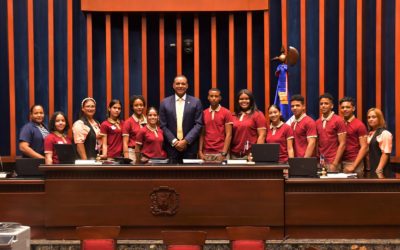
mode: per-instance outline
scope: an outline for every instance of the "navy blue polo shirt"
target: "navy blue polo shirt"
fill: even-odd
[[[28,142],[30,147],[36,152],[42,155],[44,155],[44,139],[42,134],[39,129],[37,124],[31,121],[23,126],[20,132],[19,137],[19,142]],[[23,154],[23,157],[29,157],[27,156]]]

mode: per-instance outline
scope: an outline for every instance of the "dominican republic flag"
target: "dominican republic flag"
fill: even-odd
[[[288,74],[287,72],[288,68],[287,64],[281,63],[283,64],[278,65],[275,74],[278,78],[278,80],[275,97],[274,104],[280,107],[282,115],[282,116],[286,122],[287,121],[292,117],[292,113],[290,107],[290,95],[288,85]]]

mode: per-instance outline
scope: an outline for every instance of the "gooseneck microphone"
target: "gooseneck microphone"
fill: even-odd
[[[1,164],[0,178],[6,178],[8,174],[8,173],[4,171],[4,169],[1,154],[0,156],[0,166]]]

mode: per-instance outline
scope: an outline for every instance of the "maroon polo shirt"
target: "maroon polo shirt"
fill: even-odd
[[[306,115],[299,121],[297,123],[296,121],[292,122],[291,127],[293,132],[294,140],[293,147],[294,145],[294,151],[295,157],[304,157],[306,150],[308,145],[307,138],[317,138],[317,134],[315,122],[312,118]]]
[[[145,127],[141,128],[136,136],[136,142],[138,145],[142,145],[141,152],[145,157],[150,158],[165,158],[168,156],[167,155],[163,148],[163,143],[164,139],[163,132],[159,126],[156,130],[150,130],[147,126],[143,126]]]
[[[366,126],[365,126],[359,119],[355,118],[349,122],[345,122],[347,134],[346,137],[346,148],[343,155],[343,161],[348,161],[350,162],[355,161],[356,158],[360,149],[360,145],[359,140],[360,137],[366,137],[368,134]]]
[[[337,151],[339,144],[338,135],[346,132],[346,126],[342,118],[334,113],[331,118],[327,121],[324,129],[323,126],[323,122],[321,118],[316,121],[316,125],[318,134],[318,155],[323,155],[327,163],[332,164],[335,159]]]
[[[258,133],[257,134],[258,129],[266,129],[266,120],[263,113],[259,111],[256,111],[252,114],[244,114],[242,120],[240,120],[241,115],[238,116],[234,115],[232,116],[233,122],[233,135],[231,145],[231,152],[237,155],[247,155],[251,148],[251,145],[257,143]],[[245,145],[248,144],[248,147]]]
[[[44,143],[44,153],[52,153],[52,158],[53,164],[58,164],[59,162],[57,153],[55,149],[54,148],[54,144],[70,144],[72,143],[70,138],[67,137],[63,138],[67,141],[65,142],[64,143],[63,139],[53,133],[51,133],[45,138]]]
[[[107,157],[111,158],[120,157],[121,157],[123,148],[122,130],[124,125],[124,121],[120,121],[119,128],[115,125],[111,124],[108,120],[106,120],[101,124],[100,129],[100,133],[103,135],[107,135]]]
[[[122,132],[123,136],[129,136],[129,138],[128,147],[133,148],[135,147],[136,143],[136,138],[137,134],[141,128],[139,121],[137,121],[131,116],[130,118],[125,121]]]
[[[206,154],[216,154],[222,152],[224,145],[226,133],[225,132],[225,124],[232,124],[232,116],[231,112],[227,109],[221,106],[219,106],[215,111],[211,111],[211,108],[207,108],[207,109],[203,111],[204,127],[205,134],[204,135],[204,141],[203,152]]]
[[[288,156],[287,141],[289,140],[293,140],[293,132],[291,128],[288,124],[282,123],[282,125],[277,127],[276,130],[271,126],[267,133],[266,142],[269,143],[277,143],[280,145],[279,158],[279,162],[282,163],[286,163],[288,160]]]

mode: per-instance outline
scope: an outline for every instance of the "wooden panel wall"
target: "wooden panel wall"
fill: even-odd
[[[207,90],[213,86],[223,90],[223,105],[233,110],[235,92],[241,88],[249,88],[255,92],[258,106],[264,111],[271,103],[275,94],[276,80],[274,73],[277,64],[269,59],[279,54],[281,44],[297,47],[301,54],[298,64],[289,70],[289,82],[291,94],[300,93],[306,97],[309,114],[315,118],[319,115],[317,105],[318,94],[329,91],[338,99],[347,95],[357,98],[357,117],[364,119],[366,110],[373,106],[381,107],[386,115],[389,130],[395,135],[395,142],[400,141],[400,108],[399,99],[393,96],[400,86],[400,20],[400,4],[393,0],[384,1],[342,0],[333,3],[325,0],[308,0],[304,1],[288,0],[254,1],[254,5],[241,6],[241,11],[219,12],[225,5],[214,6],[215,11],[189,12],[175,13],[169,10],[161,13],[139,12],[91,12],[98,7],[107,7],[107,4],[90,5],[94,1],[78,0],[0,0],[0,38],[0,56],[1,95],[5,94],[10,98],[1,98],[1,105],[7,110],[6,123],[0,124],[0,153],[5,161],[12,161],[18,153],[17,138],[20,127],[26,122],[29,114],[28,107],[36,103],[44,104],[48,118],[54,111],[63,110],[72,124],[80,108],[80,100],[87,96],[95,96],[98,102],[97,119],[105,119],[105,107],[112,98],[121,99],[124,104],[123,117],[129,117],[129,97],[133,94],[143,94],[152,106],[157,106],[164,97],[172,93],[171,84],[175,74],[186,74],[190,83],[189,93],[199,97],[207,107]],[[185,52],[184,39],[192,39],[194,43],[192,55]],[[373,34],[373,58],[367,53],[371,48],[367,40]],[[365,26],[372,17],[375,26],[366,31]],[[240,0],[234,0],[231,7],[238,8]],[[400,147],[396,147],[395,155],[400,157]],[[46,30],[47,37],[41,37],[42,29]],[[389,49],[396,52],[393,56],[386,53]],[[26,59],[26,68],[18,63]],[[373,68],[373,80],[367,73]],[[375,13],[371,18],[369,8]],[[336,44],[332,49],[332,42],[332,38]],[[16,80],[16,69],[20,80]],[[337,64],[332,66],[333,57]],[[333,85],[331,79],[338,79]],[[312,24],[317,19],[318,26]],[[89,11],[82,13],[81,8]]]

